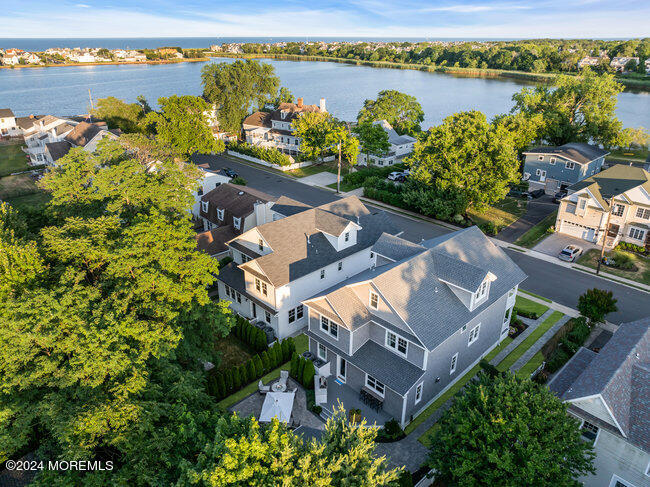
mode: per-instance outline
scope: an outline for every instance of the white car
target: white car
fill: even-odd
[[[400,178],[403,174],[403,172],[399,171],[394,171],[396,172],[391,172],[387,177],[388,180],[394,181]]]
[[[564,261],[573,262],[581,254],[583,250],[581,247],[574,245],[567,245],[559,254],[559,259]]]

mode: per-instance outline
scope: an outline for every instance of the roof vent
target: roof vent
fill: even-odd
[[[240,194],[240,196],[244,194],[244,192],[243,191],[239,191],[238,194],[239,196]]]

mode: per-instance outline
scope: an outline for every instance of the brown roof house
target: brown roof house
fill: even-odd
[[[258,111],[247,117],[243,122],[243,128],[247,143],[261,146],[275,148],[285,153],[296,155],[299,151],[300,139],[294,136],[292,123],[297,118],[305,113],[314,112],[326,112],[325,99],[321,97],[319,105],[305,105],[302,98],[298,98],[296,103],[283,103],[275,110],[271,112]]]
[[[274,198],[269,195],[257,190],[243,186],[228,183],[219,185],[200,197],[200,205],[199,216],[203,221],[205,231],[197,235],[197,244],[199,249],[213,256],[218,257],[226,256],[229,252],[226,243],[240,234],[268,221],[272,221],[272,216],[270,211]]]
[[[51,164],[55,163],[58,159],[66,155],[73,147],[83,147],[86,151],[91,153],[96,150],[99,142],[105,138],[110,138],[115,140],[120,136],[114,131],[109,130],[105,123],[95,123],[81,122],[74,126],[67,124],[59,126],[70,128],[65,132],[60,132],[66,134],[62,139],[46,143],[45,146],[45,153],[46,161]]]

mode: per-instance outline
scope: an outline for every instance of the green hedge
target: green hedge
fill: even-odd
[[[303,385],[307,389],[313,389],[313,381],[315,374],[315,368],[312,361],[307,359],[296,353],[292,354],[290,368],[290,376]]]
[[[617,250],[621,250],[634,252],[639,254],[646,255],[648,252],[644,246],[642,246],[627,242],[620,242],[616,247]]]
[[[231,143],[227,146],[229,150],[257,158],[270,163],[282,166],[287,166],[291,164],[289,156],[274,148],[256,146],[246,143]]]
[[[591,333],[591,329],[583,316],[579,318],[574,318],[567,323],[569,332],[564,331],[564,336],[560,336],[559,339],[555,340],[556,346],[550,351],[546,351],[549,355],[545,368],[549,373],[553,373],[560,369],[577,351],[584,343]],[[557,336],[564,330],[560,329],[556,334]],[[556,337],[553,337],[550,341]]]
[[[268,349],[267,341],[267,337],[264,331],[250,323],[250,322],[241,316],[237,315],[235,325],[233,328],[233,333],[238,339],[247,344],[257,352],[262,352]]]
[[[206,391],[218,401],[236,392],[249,384],[259,379],[272,370],[287,362],[295,353],[295,341],[290,337],[280,342],[275,342],[274,345],[261,353],[253,356],[244,364],[221,371],[214,369],[208,372],[206,384]]]

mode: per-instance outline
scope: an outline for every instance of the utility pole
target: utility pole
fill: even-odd
[[[89,119],[90,123],[92,123],[92,111],[94,110],[93,99],[92,101],[91,91],[89,87],[88,91],[90,104]]]
[[[608,215],[604,234],[603,236],[603,240],[601,248],[600,258],[599,258],[597,266],[596,273],[598,275],[600,270],[601,264],[604,257],[605,249],[606,242],[609,230],[611,213],[612,209],[611,207],[608,213]]]

